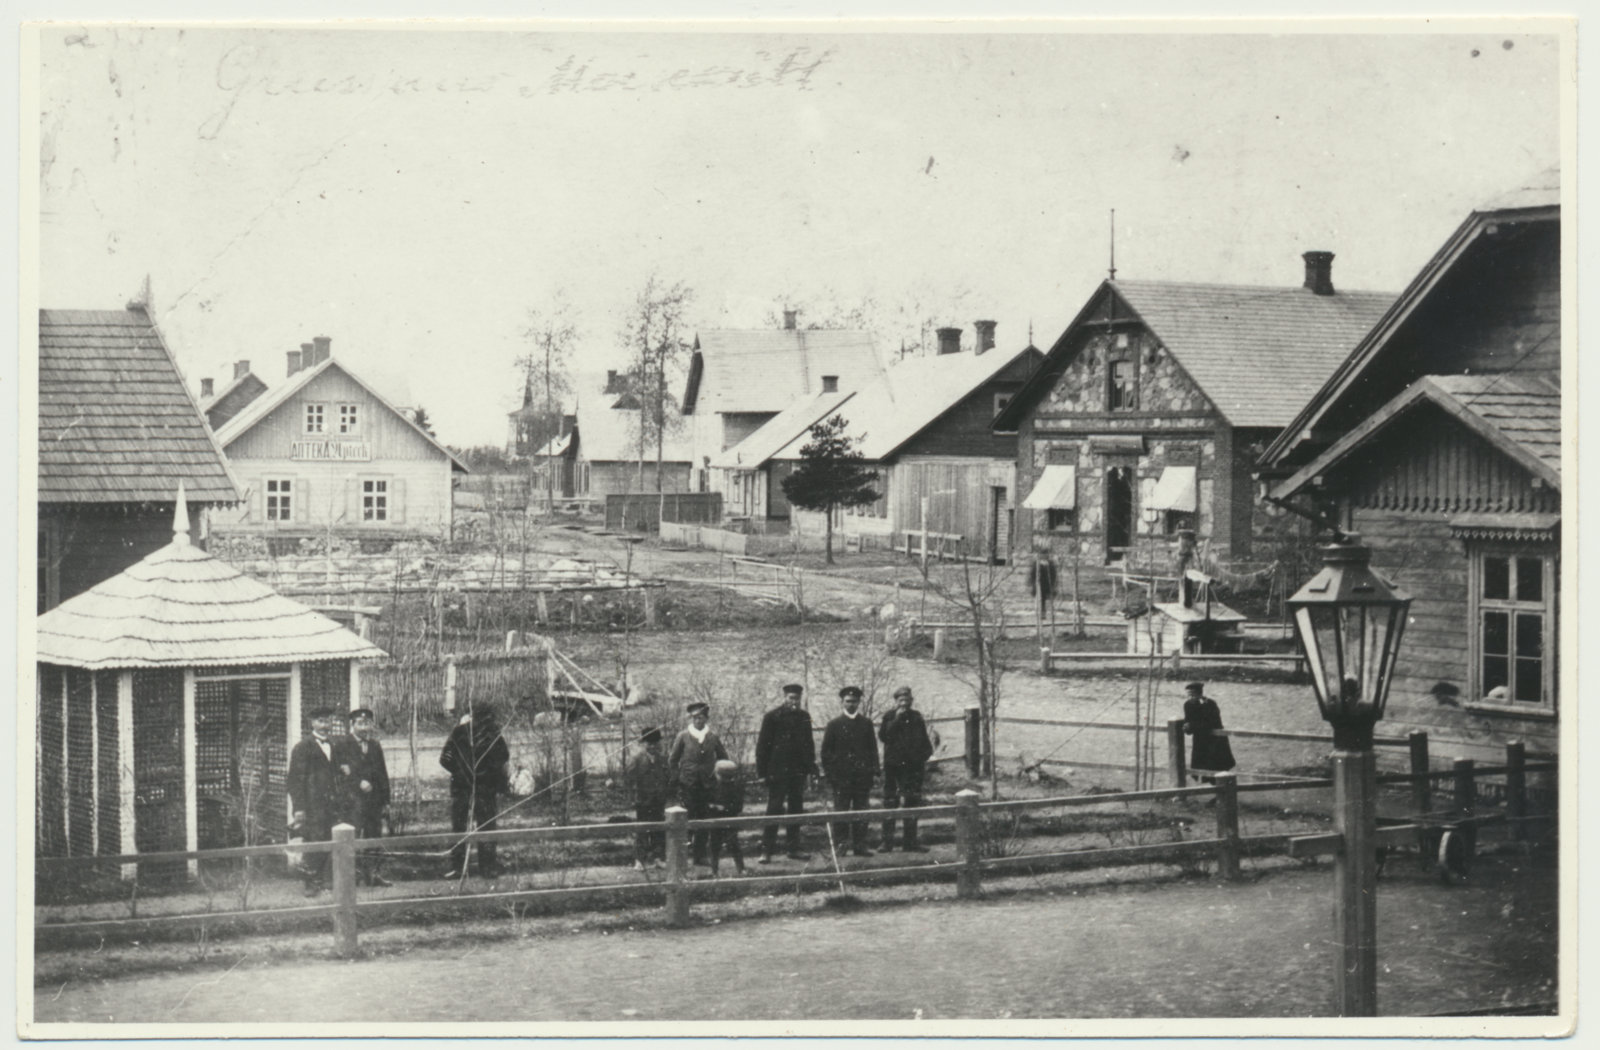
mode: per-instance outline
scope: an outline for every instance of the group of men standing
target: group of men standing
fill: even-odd
[[[882,773],[884,809],[921,806],[925,767],[934,750],[924,719],[915,709],[912,688],[903,685],[894,691],[894,706],[875,727],[861,711],[862,689],[849,684],[838,691],[843,711],[825,726],[820,751],[820,769],[811,716],[802,706],[804,687],[796,683],[783,686],[783,702],[763,716],[755,750],[756,776],[768,787],[767,815],[803,813],[803,796],[807,778],[821,773],[832,794],[832,808],[839,813],[869,810],[872,788]],[[836,823],[832,831],[836,849],[848,845],[857,856],[869,855],[864,821]],[[763,831],[761,864],[771,863],[777,850],[778,826],[769,824]],[[904,819],[903,850],[922,853],[915,817]],[[810,859],[800,848],[800,825],[788,824],[786,839],[789,857],[800,860]],[[894,849],[894,819],[883,821],[882,849]]]
[[[293,747],[285,784],[292,807],[291,836],[305,842],[329,841],[335,823],[352,824],[359,838],[381,837],[384,816],[392,794],[383,750],[377,738],[373,713],[368,707],[349,711],[348,733],[341,713],[330,709],[319,710],[311,716],[311,734]],[[306,896],[313,896],[327,889],[328,851],[304,854],[301,864]],[[391,884],[379,874],[377,854],[363,852],[357,873],[359,882],[383,887]]]

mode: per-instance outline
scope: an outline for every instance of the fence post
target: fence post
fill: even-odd
[[[336,952],[343,957],[352,957],[358,953],[358,938],[356,908],[356,886],[355,827],[346,823],[339,823],[332,828],[332,840],[333,846],[331,860],[335,926]]]
[[[1238,880],[1240,873],[1240,852],[1241,848],[1238,818],[1238,799],[1236,774],[1230,771],[1217,774],[1214,778],[1216,793],[1217,836],[1220,842],[1217,848],[1217,873],[1219,878],[1231,881]]]
[[[933,658],[936,663],[944,659],[944,653],[946,636],[944,628],[936,628],[933,633]]]
[[[1418,815],[1431,811],[1431,780],[1423,776],[1431,771],[1428,741],[1428,733],[1421,731],[1413,731],[1408,736],[1411,775],[1421,779],[1414,779],[1411,784],[1412,809]]]
[[[965,708],[964,716],[965,744],[964,743],[966,764],[969,776],[975,778],[981,776],[981,710],[975,706]]]
[[[644,590],[644,603],[645,623],[647,627],[653,628],[657,626],[657,602],[655,589],[647,586]]]
[[[457,704],[457,667],[454,655],[447,655],[445,665],[445,695],[444,702],[446,712],[454,714],[458,709]]]
[[[1184,736],[1185,719],[1169,719],[1167,724],[1168,762],[1172,777],[1172,786],[1176,788],[1186,787],[1187,775]]]
[[[1454,777],[1454,803],[1457,810],[1470,811],[1475,808],[1476,794],[1474,760],[1466,758],[1456,758],[1453,763]]]
[[[686,808],[673,806],[666,810],[666,886],[665,899],[668,924],[675,926],[687,926],[689,919],[689,902],[687,885],[688,863],[688,816]]]
[[[1526,838],[1526,830],[1523,821],[1527,814],[1526,777],[1525,768],[1525,745],[1521,740],[1506,743],[1506,768],[1505,790],[1507,813],[1511,821],[1511,834],[1513,841],[1520,842]]]
[[[582,722],[570,724],[567,736],[569,783],[571,791],[577,794],[586,793],[587,775],[585,752],[585,730]]]
[[[1051,651],[1048,646],[1040,646],[1040,674],[1051,674],[1053,669]]]
[[[980,842],[981,836],[979,802],[980,794],[970,789],[964,789],[956,794],[956,845],[960,866],[957,877],[957,894],[959,898],[974,898],[981,894]]]
[[[505,648],[508,653],[513,651],[517,648],[519,640],[519,632],[515,630],[508,630],[505,641]]]

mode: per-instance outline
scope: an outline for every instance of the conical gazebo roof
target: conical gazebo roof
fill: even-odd
[[[37,618],[37,659],[41,662],[90,669],[169,667],[210,667],[383,657],[384,651],[325,616],[275,591],[189,543],[186,502],[180,485],[173,542],[120,573]]]

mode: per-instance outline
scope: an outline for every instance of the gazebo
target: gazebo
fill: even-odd
[[[190,543],[186,501],[179,485],[171,543],[106,581],[52,609],[37,619],[36,732],[36,855],[81,856],[209,848],[285,840],[288,817],[285,781],[288,750],[304,733],[306,713],[321,707],[352,708],[360,705],[359,661],[387,654],[329,618],[270,589]]]

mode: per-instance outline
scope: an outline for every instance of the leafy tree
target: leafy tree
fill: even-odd
[[[877,473],[865,465],[866,461],[856,447],[857,439],[845,434],[848,423],[841,415],[836,414],[810,427],[810,440],[800,449],[801,463],[781,482],[784,493],[791,503],[804,509],[823,512],[826,523],[826,564],[834,564],[832,551],[833,515],[835,509],[870,504],[880,498],[880,493],[871,486],[877,479]]]
[[[414,413],[413,420],[416,425],[431,437],[438,437],[432,427],[426,408],[420,405],[415,408]]]

